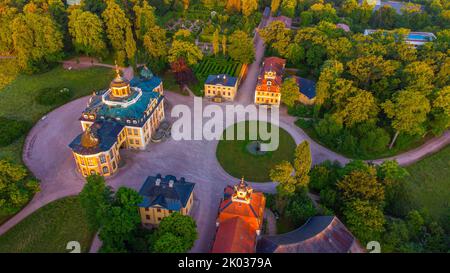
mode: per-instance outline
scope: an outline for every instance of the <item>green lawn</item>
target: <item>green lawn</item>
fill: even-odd
[[[41,105],[36,102],[36,97],[38,93],[42,88],[55,87],[67,87],[73,91],[73,99],[91,94],[93,91],[107,87],[113,76],[113,71],[105,68],[93,68],[81,70],[65,70],[61,67],[57,67],[48,72],[34,75],[20,75],[10,84],[0,90],[0,116],[2,116],[14,119],[26,120],[34,123],[44,115],[60,105],[45,106]],[[21,154],[25,136],[23,136],[11,145],[0,148],[0,158],[7,158],[15,162],[21,162]]]
[[[226,172],[235,177],[238,178],[244,177],[247,181],[262,182],[270,181],[269,172],[272,167],[283,160],[287,160],[292,161],[294,152],[296,145],[294,140],[287,132],[280,128],[279,133],[279,146],[277,150],[261,155],[254,155],[247,151],[247,144],[252,141],[249,138],[248,131],[249,121],[245,122],[246,128],[246,136],[245,140],[220,140],[217,149],[216,154],[219,162]],[[235,123],[234,128],[236,134],[237,130],[237,126]],[[276,127],[273,125],[272,130]]]
[[[413,205],[417,208],[425,211],[437,220],[447,216],[448,218],[448,211],[450,208],[450,146],[448,146],[439,152],[409,166],[407,168],[410,175],[407,179],[409,189],[413,199]]]
[[[88,228],[87,220],[80,205],[78,197],[73,196],[57,200],[41,208],[26,218],[0,237],[0,253],[17,252],[23,253],[48,252],[69,252],[66,248],[68,241],[79,241],[83,253],[88,251],[95,233]]]

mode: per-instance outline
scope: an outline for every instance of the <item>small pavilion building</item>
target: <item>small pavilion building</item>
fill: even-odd
[[[204,86],[205,93],[205,97],[210,98],[214,101],[220,102],[223,100],[229,101],[233,101],[237,93],[238,85],[238,78],[230,76],[226,74],[219,74],[217,75],[209,75],[206,80]]]

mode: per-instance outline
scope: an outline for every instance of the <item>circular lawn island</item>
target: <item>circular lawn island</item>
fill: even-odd
[[[223,169],[232,176],[238,179],[244,177],[246,181],[259,182],[266,182],[270,181],[269,174],[270,170],[277,164],[284,160],[292,161],[296,145],[294,139],[283,129],[271,124],[266,124],[269,131],[279,129],[279,145],[277,150],[261,152],[256,147],[256,153],[254,146],[270,142],[260,138],[259,131],[256,139],[249,139],[249,125],[252,123],[258,127],[266,123],[261,121],[244,121],[245,129],[245,140],[237,140],[237,133],[238,123],[231,126],[224,131],[222,139],[218,143],[216,154],[218,160]],[[231,130],[231,127],[234,127],[234,137],[231,139],[227,139],[227,130]]]

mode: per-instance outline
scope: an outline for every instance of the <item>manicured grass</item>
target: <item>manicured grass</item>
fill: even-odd
[[[413,201],[413,205],[417,208],[425,211],[436,220],[440,220],[444,217],[448,217],[448,210],[450,210],[450,146],[448,146],[437,153],[426,158],[407,167],[410,176],[406,178]]]
[[[44,115],[60,105],[42,105],[38,103],[36,98],[42,88],[66,87],[70,89],[73,95],[71,99],[82,97],[90,94],[95,90],[106,88],[113,76],[113,70],[104,68],[94,68],[79,70],[65,70],[61,67],[57,67],[45,73],[33,75],[20,75],[10,84],[0,90],[0,116],[15,119],[28,121],[33,124],[40,119]],[[15,162],[21,162],[22,149],[25,137],[25,135],[10,145],[0,148],[0,158],[7,158]]]
[[[0,253],[17,252],[23,253],[50,252],[69,252],[66,248],[67,243],[71,241],[76,241],[80,243],[82,252],[88,252],[95,232],[89,229],[86,218],[80,205],[78,197],[73,196],[57,200],[41,208],[26,218],[0,237]]]
[[[279,127],[279,146],[277,150],[269,152],[263,155],[252,155],[247,149],[247,144],[253,140],[249,140],[248,127],[251,122],[245,121],[245,140],[228,140],[224,139],[219,141],[216,153],[219,162],[226,172],[235,177],[238,178],[244,177],[247,181],[262,182],[270,181],[269,174],[270,169],[275,165],[284,160],[292,161],[294,152],[296,145],[292,137],[284,130]],[[237,132],[237,124],[234,124],[234,129],[235,135]],[[272,125],[272,132],[277,126]],[[226,129],[224,133],[225,136]]]

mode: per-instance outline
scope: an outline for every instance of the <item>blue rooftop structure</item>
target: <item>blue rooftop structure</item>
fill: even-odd
[[[169,210],[178,211],[185,207],[193,191],[195,184],[190,182],[185,181],[183,177],[177,180],[175,176],[168,175],[163,178],[160,173],[156,176],[149,176],[138,193],[143,197],[143,202],[137,206],[147,208],[157,206]]]
[[[103,121],[97,121],[85,132],[77,136],[68,146],[75,152],[79,154],[95,154],[101,152],[108,151],[117,140],[118,135],[122,130],[124,126],[116,122],[112,121]],[[83,139],[88,137],[92,138],[95,145],[85,145],[85,140]]]
[[[315,98],[316,94],[316,84],[314,81],[307,79],[301,77],[295,76],[296,81],[300,91],[303,94],[309,99],[311,99]]]
[[[106,120],[111,119],[123,125],[132,126],[142,126],[153,113],[146,115],[145,112],[152,100],[157,100],[154,109],[156,109],[163,99],[163,95],[162,94],[152,91],[162,83],[161,79],[155,76],[146,68],[144,68],[138,77],[134,77],[130,82],[132,92],[129,97],[120,99],[121,104],[117,103],[117,105],[105,103],[104,99],[114,102],[114,98],[108,93],[108,89],[97,92],[92,96],[87,106],[79,120],[85,120],[84,115],[95,115],[96,119]]]
[[[236,85],[237,81],[237,77],[233,77],[226,74],[220,74],[216,75],[209,75],[206,80],[205,83],[205,84],[216,85],[220,85],[224,86],[233,87]]]

